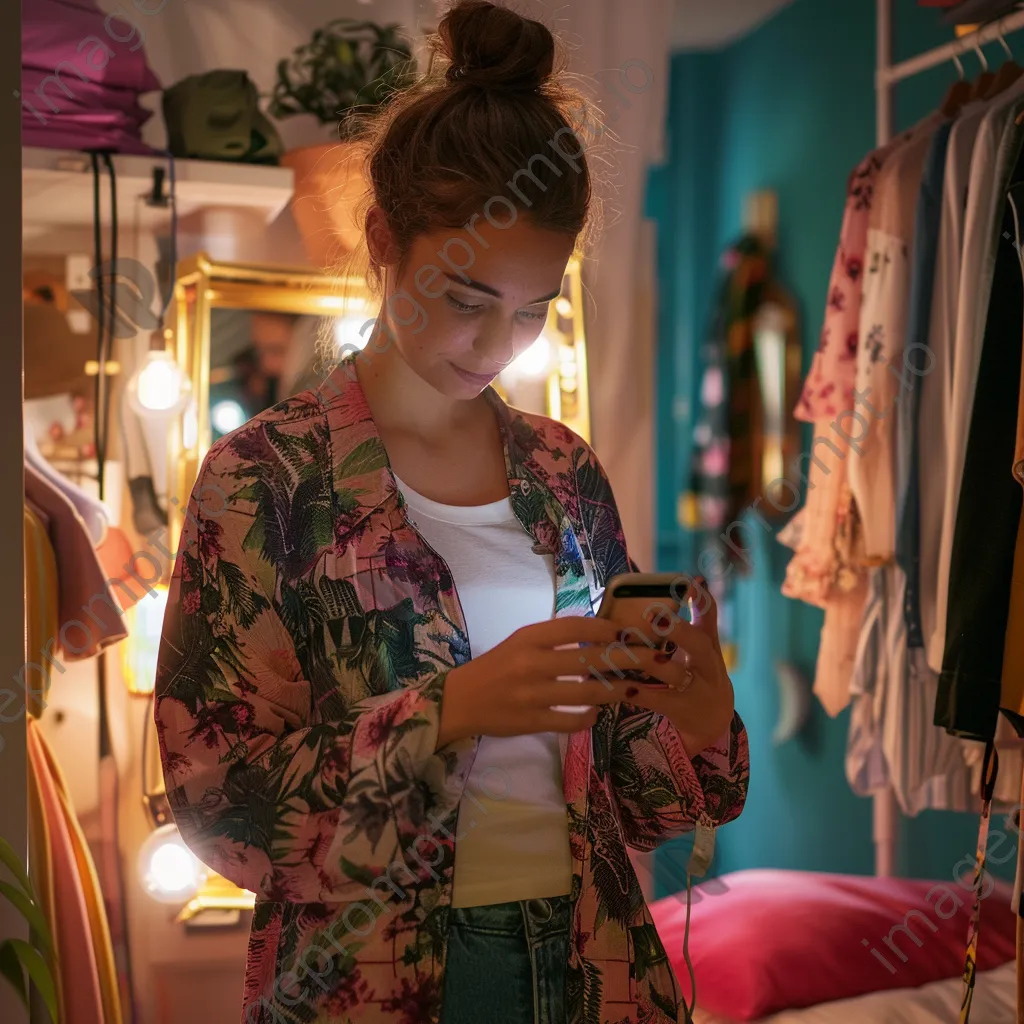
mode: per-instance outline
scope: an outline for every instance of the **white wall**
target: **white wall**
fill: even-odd
[[[313,31],[334,18],[347,17],[387,24],[395,21],[414,32],[419,24],[430,20],[432,5],[428,0],[292,0],[137,0],[133,9],[132,0],[98,0],[105,11],[131,11],[145,35],[145,48],[153,70],[165,89],[189,75],[217,69],[246,70],[262,95],[268,94],[274,84],[277,61],[289,55],[294,47],[309,40]],[[282,121],[278,126],[286,148],[331,140],[331,129],[320,128],[312,117],[299,116]],[[161,148],[166,141],[161,118],[155,116],[145,128],[144,140]],[[158,95],[143,104],[157,110]],[[138,13],[138,8],[155,12],[149,15]]]

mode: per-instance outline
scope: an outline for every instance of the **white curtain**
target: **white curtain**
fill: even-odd
[[[571,71],[591,77],[591,95],[602,110],[605,124],[615,136],[612,167],[597,164],[596,171],[607,180],[601,190],[606,202],[604,230],[584,266],[592,442],[611,481],[632,557],[644,571],[655,569],[655,488],[654,455],[656,328],[655,230],[643,215],[648,168],[663,160],[674,3],[670,0],[579,0],[557,7],[535,0],[511,5],[523,13],[538,18],[563,37],[572,49]],[[629,853],[646,899],[654,892],[654,854]]]
[[[511,6],[550,25],[572,49],[571,71],[590,77],[592,95],[603,112],[605,125],[614,136],[611,168],[599,163],[597,171],[606,181],[601,190],[606,202],[606,226],[584,269],[593,444],[612,482],[632,557],[643,570],[653,570],[655,561],[654,456],[656,312],[654,230],[643,214],[648,168],[663,159],[673,12],[673,0],[643,0],[639,4],[616,0],[578,0],[561,6],[533,0]]]

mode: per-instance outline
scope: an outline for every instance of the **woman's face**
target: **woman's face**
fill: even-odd
[[[388,266],[383,318],[388,326],[370,345],[393,348],[415,374],[443,395],[458,399],[476,398],[499,372],[535,342],[545,323],[550,303],[560,294],[564,272],[575,245],[572,236],[535,228],[521,212],[510,228],[496,228],[481,217],[471,220],[471,229],[439,229],[416,238],[402,267]],[[381,210],[371,212],[368,234],[381,242],[388,230]],[[507,220],[507,210],[499,212]]]

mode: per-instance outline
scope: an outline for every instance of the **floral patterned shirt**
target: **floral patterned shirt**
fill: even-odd
[[[241,1018],[244,1024],[366,1022],[437,1024],[441,1011],[459,804],[480,737],[461,738],[435,750],[446,673],[472,655],[450,570],[412,528],[350,356],[322,385],[258,415],[211,447],[192,492],[171,585],[158,666],[155,713],[168,796],[182,837],[202,860],[231,881],[256,893]],[[677,1024],[687,1019],[683,994],[642,895],[626,849],[647,851],[703,822],[718,825],[738,816],[750,776],[747,737],[738,715],[720,741],[689,757],[673,724],[660,715],[626,703],[604,706],[594,727],[560,738],[572,861],[572,931],[566,979],[569,1024]],[[554,554],[557,576],[556,615],[591,615],[608,578],[631,567],[608,480],[589,445],[560,423],[511,409],[487,389],[501,431],[512,506],[539,554]]]

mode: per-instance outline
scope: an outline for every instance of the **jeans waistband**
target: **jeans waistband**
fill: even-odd
[[[557,934],[569,931],[572,907],[571,897],[567,894],[554,897],[538,898],[469,907],[452,908],[449,921],[450,927],[465,928],[475,931],[503,935],[525,935],[533,942]]]

